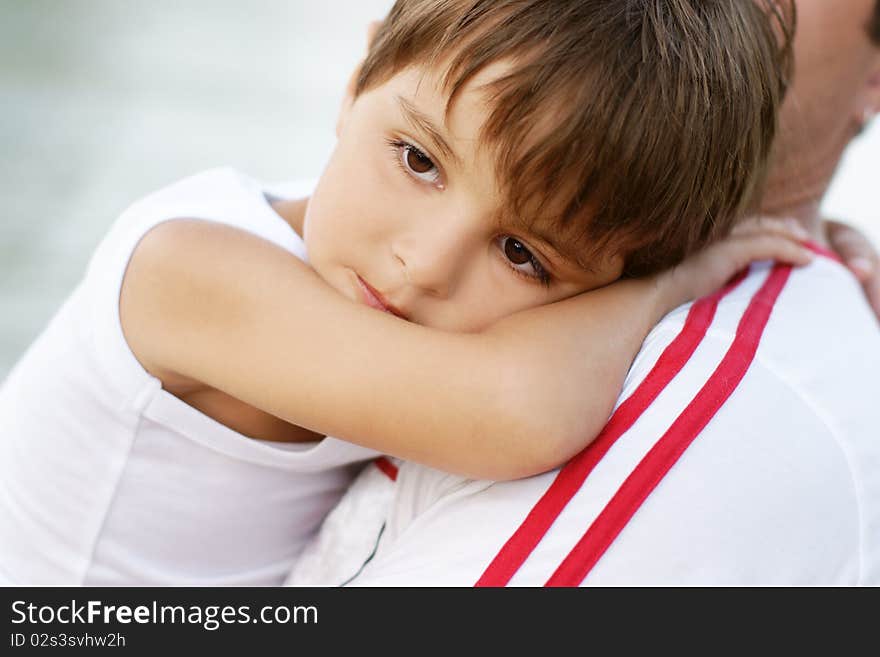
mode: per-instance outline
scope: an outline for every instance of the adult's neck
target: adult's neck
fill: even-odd
[[[762,206],[762,214],[771,216],[796,219],[809,233],[814,241],[827,246],[822,223],[823,219],[820,210],[821,202],[830,184],[842,152],[842,148],[836,158],[828,158],[823,166],[818,162],[808,163],[805,159],[792,161],[788,160],[788,166],[775,176],[771,176],[766,189]]]
[[[778,152],[765,190],[761,213],[771,216],[797,219],[818,243],[825,244],[825,239],[820,210],[821,202],[829,187],[846,148],[853,137],[853,131],[850,125],[839,125],[836,131],[826,133],[813,139],[792,139],[790,135],[783,136],[782,145],[787,147]]]
[[[762,214],[766,216],[797,219],[801,225],[808,231],[813,240],[821,244],[825,244],[823,225],[823,217],[820,211],[821,200],[827,187],[827,183],[821,192],[800,198],[794,196],[784,197],[775,197],[765,196],[765,200],[762,206]]]

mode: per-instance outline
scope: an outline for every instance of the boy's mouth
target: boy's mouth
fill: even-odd
[[[364,301],[369,306],[394,315],[408,321],[407,316],[392,304],[385,299],[382,295],[359,276],[356,273],[356,277],[361,289]]]

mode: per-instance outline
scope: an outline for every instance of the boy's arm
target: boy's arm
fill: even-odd
[[[237,229],[199,220],[178,220],[160,224],[146,235],[131,258],[121,292],[120,315],[128,345],[145,368],[160,379],[175,374],[199,381],[296,425],[466,476],[496,479],[518,478],[553,468],[575,454],[601,430],[613,406],[627,370],[642,341],[662,314],[688,297],[682,277],[625,282],[512,316],[479,334],[454,334],[422,327],[350,301],[325,284],[310,268],[283,249]]]

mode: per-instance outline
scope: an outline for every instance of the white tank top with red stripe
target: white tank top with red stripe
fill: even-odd
[[[614,416],[602,436],[563,469],[519,481],[500,483],[466,480],[407,462],[368,468],[334,510],[287,580],[289,584],[416,585],[741,585],[880,584],[880,406],[877,402],[877,374],[880,370],[880,328],[855,281],[841,265],[824,256],[802,270],[756,264],[745,279],[714,297],[673,311],[649,335],[630,372]]]

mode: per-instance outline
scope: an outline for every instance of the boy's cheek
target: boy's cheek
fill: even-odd
[[[382,157],[382,152],[378,149],[362,149],[358,152],[352,153],[350,148],[335,151],[319,183],[320,191],[328,198],[324,200],[337,207],[364,207],[377,192],[387,188],[387,170],[391,164],[390,159]]]

